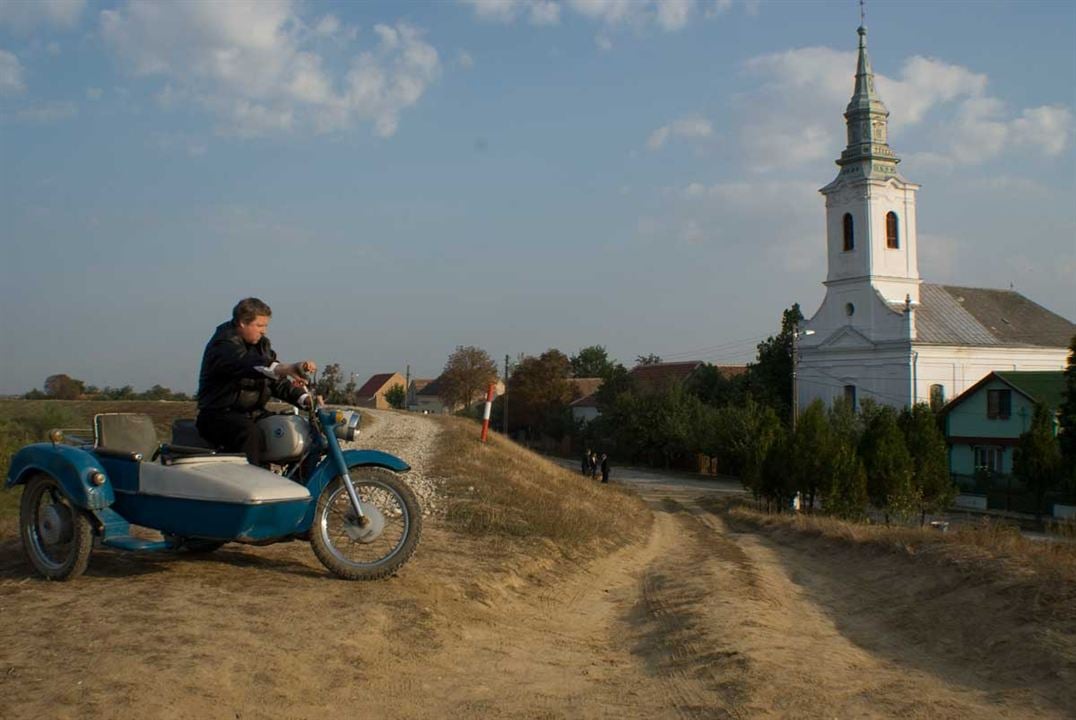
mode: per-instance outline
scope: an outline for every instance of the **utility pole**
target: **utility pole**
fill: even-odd
[[[410,366],[408,363],[406,366],[405,389],[405,393],[404,410],[408,410],[410,403],[411,399],[410,390]]]
[[[504,377],[505,391],[502,397],[502,405],[503,431],[506,437],[508,437],[508,415],[507,396],[508,384],[509,362],[509,355],[505,354],[505,364]]]
[[[798,415],[798,339],[801,335],[806,336],[813,335],[815,331],[807,329],[801,331],[797,323],[793,328],[791,343],[792,367],[792,416],[791,423],[792,431],[795,432]]]

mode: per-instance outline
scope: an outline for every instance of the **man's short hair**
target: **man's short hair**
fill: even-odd
[[[253,321],[256,317],[261,316],[271,317],[272,312],[269,306],[261,300],[253,297],[249,297],[239,301],[233,309],[233,321],[237,323],[247,324]]]

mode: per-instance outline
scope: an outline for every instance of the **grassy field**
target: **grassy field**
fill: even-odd
[[[617,486],[597,484],[565,469],[497,434],[491,434],[486,445],[477,441],[476,422],[459,418],[435,418],[444,425],[434,463],[445,482],[447,497],[447,521],[454,530],[471,535],[539,543],[557,547],[566,554],[584,553],[595,548],[609,549],[640,537],[650,526],[653,517],[639,497]]]

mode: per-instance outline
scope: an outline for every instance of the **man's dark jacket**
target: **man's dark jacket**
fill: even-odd
[[[300,389],[293,387],[288,380],[272,380],[254,368],[269,367],[277,358],[267,337],[263,337],[257,344],[251,345],[243,341],[234,322],[229,321],[219,325],[204,351],[200,374],[197,398],[199,413],[234,411],[249,412],[262,410],[271,395],[296,405],[304,392]]]

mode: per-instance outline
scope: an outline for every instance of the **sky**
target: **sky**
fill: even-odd
[[[859,3],[774,0],[496,0],[338,3],[307,0],[163,3],[141,0],[0,0],[0,393],[24,393],[58,372],[91,384],[195,391],[203,346],[240,297],[258,296],[274,308],[269,334],[281,359],[338,363],[361,384],[372,373],[411,370],[412,377],[434,377],[457,345],[477,345],[497,359],[600,344],[629,367],[638,355],[719,363],[750,362],[760,341],[777,331],[782,310],[797,302],[809,318],[822,301],[826,268],[822,187],[834,179],[845,138],[843,111],[853,90]],[[868,1],[869,50],[903,176],[922,185],[918,198],[920,274],[927,282],[1014,289],[1057,313],[1076,320],[1076,4],[1069,1]]]

